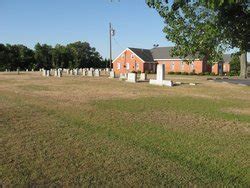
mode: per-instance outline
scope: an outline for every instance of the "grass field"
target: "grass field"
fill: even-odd
[[[24,73],[19,75],[0,73],[0,162],[0,180],[3,185],[53,185],[115,186],[124,187],[182,185],[192,186],[199,185],[224,185],[250,186],[250,134],[250,87],[241,86],[207,81],[205,77],[188,76],[170,76],[174,81],[191,82],[198,82],[197,86],[182,85],[171,88],[153,86],[146,83],[132,84],[104,77],[96,78],[78,77],[46,78],[37,73]]]

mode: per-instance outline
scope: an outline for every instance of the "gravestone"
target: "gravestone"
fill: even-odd
[[[50,75],[50,70],[46,70],[46,76],[49,77]]]
[[[92,77],[94,76],[93,71],[94,70],[89,70],[87,74],[87,76]]]
[[[18,68],[17,70],[17,74],[19,75],[19,71],[20,72]]]
[[[70,70],[68,69],[66,69],[66,74],[69,75],[70,74]]]
[[[137,82],[137,74],[135,73],[128,73],[128,76],[126,81],[128,82],[135,83]]]
[[[59,68],[58,71],[57,75],[58,77],[62,77],[62,72]]]
[[[70,70],[70,75],[73,75],[73,70]]]
[[[46,76],[47,72],[46,74],[46,70],[43,69],[42,72],[43,70],[43,74],[41,75]]]
[[[147,74],[145,73],[141,73],[140,76],[140,80],[143,81],[147,80]]]
[[[94,76],[96,77],[100,77],[100,70],[96,69],[94,72]]]
[[[82,71],[82,75],[85,76],[86,76],[86,69],[83,69]]]
[[[165,65],[163,64],[158,64],[157,67],[157,73],[156,80],[150,79],[150,82],[149,83],[153,85],[166,86],[172,87],[173,85],[173,81],[169,80],[164,80],[165,78]]]
[[[5,72],[8,72],[8,69],[6,69]]]
[[[58,70],[56,68],[54,71],[54,76],[57,77],[58,75]]]
[[[119,79],[124,80],[122,79],[127,79],[128,77],[129,76],[125,73],[126,74],[121,73]]]
[[[109,76],[109,78],[115,78],[115,72],[114,71],[110,71]]]
[[[30,70],[26,69],[26,73],[27,72]]]
[[[34,72],[34,69],[30,70],[33,72]]]
[[[74,75],[78,75],[79,73],[79,69],[77,67],[74,71]]]

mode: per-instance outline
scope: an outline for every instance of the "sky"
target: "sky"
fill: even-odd
[[[111,0],[85,0],[0,0],[0,43],[19,44],[23,44],[33,49],[36,43],[47,44],[52,45],[61,44],[65,45],[77,41],[89,42],[91,46],[96,48],[103,58],[109,58],[109,22],[111,22],[117,34],[113,38],[113,59],[128,47],[134,47],[152,49],[154,44],[159,44],[159,46],[171,46],[175,45],[167,40],[162,30],[164,26],[163,20],[154,9],[149,8],[146,4],[144,0]],[[234,50],[229,51],[233,52]]]
[[[0,43],[23,44],[32,49],[37,42],[53,45],[58,44],[66,44],[77,41],[84,41],[89,42],[91,46],[96,48],[104,58],[109,57],[109,22],[111,22],[116,31],[116,35],[113,39],[113,51],[114,57],[121,53],[126,47],[152,48],[155,43],[161,46],[173,46],[173,44],[166,40],[164,33],[162,31],[164,24],[163,20],[154,9],[151,9],[146,5],[145,0],[120,0],[113,0],[112,4],[109,0],[0,0]]]

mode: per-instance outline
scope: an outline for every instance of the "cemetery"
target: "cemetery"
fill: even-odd
[[[134,73],[122,76],[122,80],[113,70],[89,68],[71,69],[56,69],[33,71],[9,71],[0,73],[0,105],[2,142],[5,143],[8,139],[8,145],[1,146],[3,180],[18,184],[24,179],[43,183],[44,176],[51,177],[47,181],[51,183],[56,179],[64,183],[89,181],[89,176],[95,177],[97,182],[106,183],[120,184],[122,180],[119,171],[135,174],[132,176],[124,175],[130,181],[129,185],[137,185],[143,179],[147,185],[156,185],[158,181],[168,182],[166,172],[170,172],[174,183],[179,184],[186,184],[194,179],[203,176],[197,182],[228,182],[238,177],[236,185],[246,185],[248,181],[248,173],[243,173],[242,169],[247,169],[247,164],[243,162],[246,156],[248,141],[246,137],[250,121],[250,88],[242,86],[218,83],[208,80],[204,77],[194,76],[170,75],[164,73],[164,65],[158,65],[156,75],[142,75]],[[107,176],[107,172],[111,175],[112,179]],[[241,177],[236,175],[242,171]],[[166,180],[160,177],[166,175]],[[215,147],[216,152],[210,148]],[[33,174],[38,172],[43,174]],[[33,156],[37,159],[32,160]]]

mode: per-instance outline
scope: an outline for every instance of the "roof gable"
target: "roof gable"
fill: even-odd
[[[150,62],[154,61],[154,59],[150,50],[146,49],[134,48],[130,48],[129,46],[128,50],[129,49],[144,61]]]

